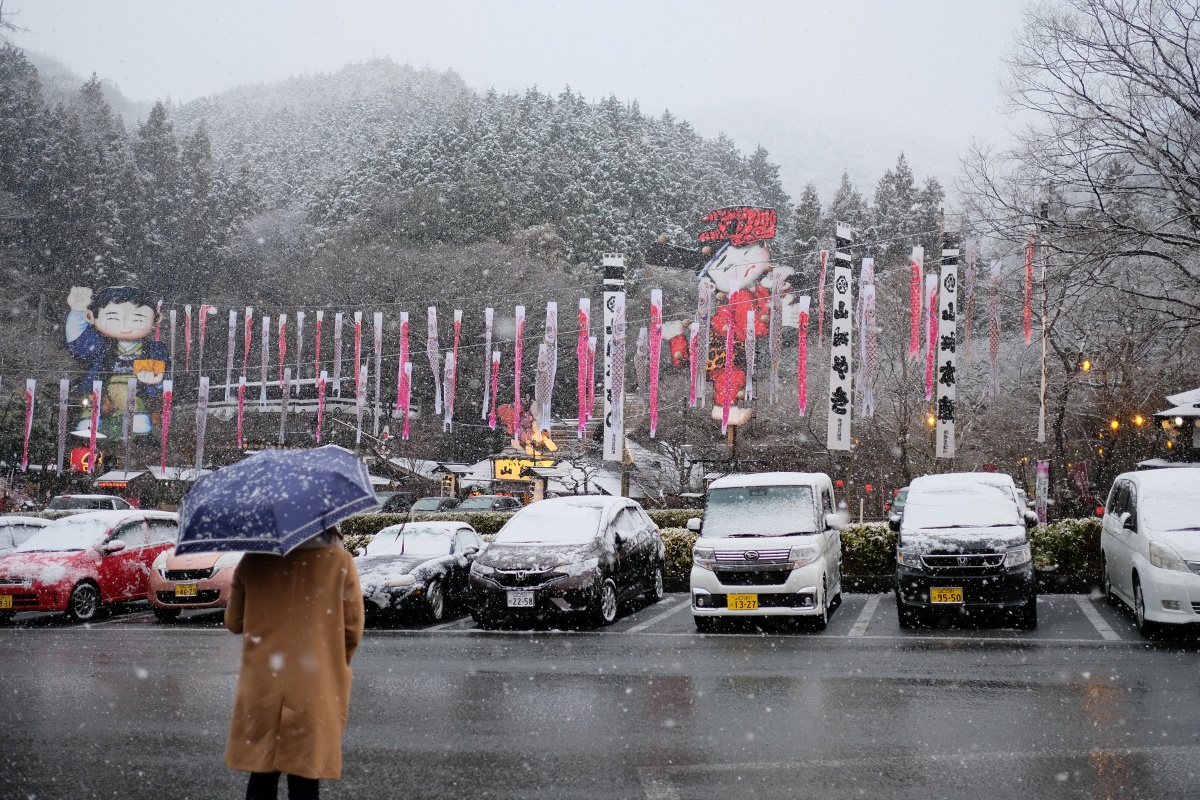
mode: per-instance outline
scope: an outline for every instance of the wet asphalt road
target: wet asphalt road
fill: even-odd
[[[848,595],[824,633],[787,625],[695,634],[684,595],[673,594],[658,604],[633,607],[613,626],[597,631],[476,631],[468,617],[433,626],[415,623],[370,628],[354,663],[355,677],[342,781],[323,785],[326,798],[852,798],[1049,798],[1200,797],[1200,645],[1194,636],[1149,644],[1138,637],[1128,616],[1084,595],[1043,596],[1039,629],[1028,633],[972,622],[901,632],[890,595]],[[178,800],[242,797],[244,779],[221,765],[236,676],[239,640],[219,628],[219,615],[194,615],[175,625],[159,625],[145,609],[132,609],[87,627],[27,614],[1,631],[0,798],[164,798]]]

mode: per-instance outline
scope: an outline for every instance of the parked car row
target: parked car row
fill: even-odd
[[[666,550],[657,527],[638,503],[620,497],[582,496],[546,499],[516,512],[488,545],[466,522],[407,522],[385,528],[355,555],[369,612],[418,611],[436,622],[453,606],[468,609],[478,626],[578,616],[600,626],[614,621],[622,604],[641,594],[653,601],[662,597]],[[846,516],[836,511],[831,480],[822,473],[767,473],[721,477],[709,486],[703,520],[691,519],[687,527],[698,532],[690,577],[691,612],[697,629],[708,630],[724,619],[785,616],[807,618],[823,629],[842,592],[841,531]],[[83,512],[57,520],[17,516],[0,517],[0,620],[22,611],[55,611],[86,622],[104,605],[146,599],[160,621],[176,618],[183,609],[223,609],[240,553],[175,555],[178,521],[173,513],[133,510]],[[938,615],[995,611],[1022,628],[1037,626],[1037,590],[1028,530],[1037,520],[1008,476],[995,473],[957,473],[920,477],[898,494],[889,521],[897,535],[894,595],[901,626],[910,627]],[[1110,602],[1129,605],[1141,633],[1149,635],[1162,625],[1200,623],[1200,468],[1178,468],[1118,475],[1105,504],[1101,537],[1103,590]]]

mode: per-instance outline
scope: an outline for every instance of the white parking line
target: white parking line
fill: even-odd
[[[1089,598],[1077,594],[1074,598],[1083,613],[1104,640],[1109,641],[1118,641],[1122,639],[1103,618],[1094,606]]]
[[[860,613],[848,635],[849,638],[860,638],[864,636],[871,620],[880,602],[880,595],[872,595],[868,599],[864,607]]]
[[[650,627],[659,621],[685,608],[690,608],[690,602],[680,602],[679,604],[647,620],[632,627],[623,633],[637,633]]]
[[[465,623],[471,620],[468,616],[465,618],[457,618],[426,628],[427,631],[439,631],[448,629],[457,626],[465,628]]]

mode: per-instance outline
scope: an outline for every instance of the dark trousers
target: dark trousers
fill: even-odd
[[[280,775],[279,771],[262,773],[250,773],[245,800],[276,800]],[[288,795],[289,800],[319,800],[319,780],[311,779],[289,774],[287,777]]]

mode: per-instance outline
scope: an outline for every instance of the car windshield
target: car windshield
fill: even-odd
[[[379,532],[367,546],[365,555],[371,557],[383,555],[432,556],[449,555],[452,540],[450,535],[443,530],[413,525],[387,527]]]
[[[81,519],[76,516],[55,521],[32,536],[16,548],[15,552],[60,551],[73,551],[82,550],[99,543],[112,526],[108,522],[91,519]]]
[[[752,486],[711,489],[708,494],[704,519],[703,536],[720,538],[733,537],[766,537],[813,533],[819,530],[811,486]]]
[[[514,514],[493,539],[494,544],[582,544],[590,542],[595,538],[603,516],[602,506],[567,503],[556,501],[544,501],[529,506]]]
[[[469,498],[460,503],[456,508],[462,510],[484,510],[491,509],[493,505],[497,502],[497,498],[493,497],[480,496],[480,497]]]
[[[75,497],[60,496],[52,499],[48,506],[48,510],[69,510],[92,509],[109,509],[113,508],[112,500],[97,498]]]
[[[437,511],[443,502],[445,502],[445,498],[421,498],[412,505],[412,511]]]
[[[1180,486],[1160,487],[1153,486],[1142,488],[1138,508],[1142,521],[1148,528],[1158,531],[1191,531],[1200,535],[1200,488]]]
[[[935,533],[939,530],[952,531],[956,529],[1019,526],[1024,525],[1012,488],[1002,484],[964,481],[914,488],[907,496],[903,511],[903,530],[918,530]]]

